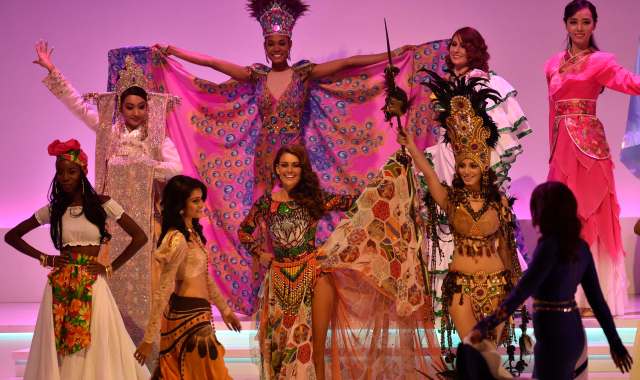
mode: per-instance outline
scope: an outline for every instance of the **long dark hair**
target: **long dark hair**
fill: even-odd
[[[50,186],[48,198],[49,199],[50,221],[50,235],[55,248],[60,250],[63,246],[62,241],[62,217],[73,201],[73,197],[63,191],[61,186],[57,180],[57,176],[54,176]],[[102,206],[103,200],[96,192],[84,173],[81,170],[80,186],[82,194],[82,212],[89,222],[97,226],[100,232],[101,241],[109,240],[111,236],[106,229],[106,213]]]
[[[577,210],[577,202],[575,197],[571,190],[563,183],[552,181],[548,181],[537,186],[533,191],[530,202],[530,207],[532,218],[532,224],[539,227],[542,237],[555,236],[559,243],[559,255],[567,261],[575,258],[580,241],[580,236],[582,225],[578,217]]]
[[[567,21],[579,11],[586,8],[590,10],[594,24],[598,22],[598,16],[596,8],[590,1],[586,0],[573,0],[565,6],[563,20],[566,26]],[[589,42],[589,47],[595,50],[599,50],[594,38],[593,34],[591,34]],[[567,49],[571,48],[571,40],[569,36],[567,36]]]
[[[176,175],[168,181],[163,191],[161,204],[162,208],[162,224],[161,233],[158,240],[157,246],[160,246],[164,237],[171,228],[180,231],[184,236],[187,241],[189,241],[189,233],[183,219],[181,213],[185,208],[188,200],[194,190],[199,189],[202,191],[202,200],[205,201],[207,197],[207,189],[205,185],[197,179],[183,175]],[[203,229],[198,219],[194,218],[192,222],[193,227],[200,237],[203,243],[207,243],[203,233]]]
[[[138,86],[132,86],[124,90],[120,96],[120,110],[122,110],[123,105],[124,107],[124,102],[127,97],[131,95],[139,96],[140,97],[146,101],[148,101],[148,95],[146,91],[142,88]]]
[[[301,171],[300,180],[296,186],[289,192],[289,196],[300,205],[308,209],[311,215],[315,219],[319,219],[325,214],[323,195],[317,174],[313,171],[306,149],[300,145],[288,145],[280,148],[277,153],[273,163],[273,171],[277,176],[276,168],[280,161],[281,156],[286,153],[296,156],[300,162],[301,166]]]
[[[501,202],[502,196],[499,188],[497,184],[497,176],[492,168],[490,168],[482,172],[480,184],[480,188],[482,193],[484,197],[490,201],[495,202]],[[460,190],[464,188],[464,183],[457,172],[457,167],[456,171],[452,180],[452,187]]]
[[[455,36],[459,37],[466,52],[467,56],[469,69],[479,69],[486,72],[490,71],[488,63],[490,56],[488,52],[488,48],[482,35],[475,29],[471,27],[464,27],[459,29],[453,34],[449,43],[449,47]],[[447,55],[445,59],[449,72],[453,72],[454,67],[449,55]]]

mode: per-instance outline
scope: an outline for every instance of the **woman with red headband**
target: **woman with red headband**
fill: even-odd
[[[97,194],[86,176],[88,169],[87,157],[76,140],[72,139],[66,142],[54,141],[48,147],[49,154],[56,157],[56,173],[50,188],[49,203],[36,211],[34,215],[12,228],[4,237],[7,243],[24,254],[38,260],[43,267],[51,268],[40,308],[25,372],[24,379],[77,380],[91,378],[114,379],[147,379],[150,375],[146,368],[138,366],[133,357],[135,346],[127,333],[121,316],[105,280],[135,254],[147,241],[147,236],[114,199]],[[111,236],[106,229],[106,221],[110,218],[114,219],[131,238],[131,242],[114,261],[106,265],[99,262],[96,258]],[[44,224],[49,224],[53,245],[60,251],[60,255],[49,255],[35,248],[24,240],[22,236]]]

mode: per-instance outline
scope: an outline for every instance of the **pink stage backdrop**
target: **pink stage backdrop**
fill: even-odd
[[[92,158],[95,138],[92,132],[70,114],[40,83],[46,71],[30,63],[34,58],[33,44],[40,38],[47,39],[55,48],[54,55],[55,63],[81,93],[106,89],[107,51],[112,48],[165,42],[245,64],[264,61],[259,25],[246,14],[244,0],[160,1],[1,0],[0,7],[1,60],[0,113],[2,117],[0,188],[0,227],[8,227],[28,216],[46,201],[46,192],[53,174],[53,160],[46,155],[46,146],[53,138],[78,138]],[[491,56],[490,67],[511,82],[519,92],[519,99],[535,132],[524,140],[525,151],[512,170],[514,194],[520,198],[515,209],[521,218],[529,218],[528,202],[531,189],[546,178],[548,154],[547,93],[542,67],[545,60],[563,47],[565,34],[561,18],[565,1],[555,0],[518,1],[506,0],[427,1],[409,0],[309,0],[311,13],[300,19],[294,33],[293,60],[306,59],[321,61],[353,54],[379,52],[384,48],[383,16],[388,19],[393,47],[449,37],[456,28],[468,25],[479,29],[487,40]],[[616,54],[620,63],[628,68],[633,68],[638,42],[637,18],[640,13],[640,0],[596,1],[600,15],[595,37],[601,48]],[[598,113],[604,123],[616,165],[616,179],[623,216],[640,216],[640,204],[637,200],[640,183],[619,161],[619,152],[625,125],[629,97],[606,90],[598,105]],[[207,79],[222,81],[224,77],[211,71],[187,65],[188,69]]]

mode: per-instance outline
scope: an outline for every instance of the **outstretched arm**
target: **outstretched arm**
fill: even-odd
[[[341,70],[353,67],[358,67],[365,66],[383,61],[388,57],[386,52],[384,53],[365,55],[358,55],[331,61],[315,65],[310,75],[310,79],[317,79],[332,75]],[[393,51],[392,56],[394,57],[399,55],[410,48],[412,46],[407,45]]]
[[[251,73],[248,67],[242,66],[216,58],[203,54],[189,51],[170,45],[165,45],[157,44],[153,46],[158,49],[167,56],[172,55],[189,62],[199,65],[209,67],[224,74],[225,74],[238,81],[247,81],[250,79]]]

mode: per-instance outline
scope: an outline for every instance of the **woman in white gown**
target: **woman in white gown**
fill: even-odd
[[[114,199],[97,194],[86,177],[87,169],[87,157],[75,139],[63,143],[57,140],[49,144],[49,154],[56,157],[56,174],[52,182],[48,204],[36,211],[34,215],[12,228],[5,236],[6,242],[19,251],[40,261],[41,266],[53,268],[49,274],[38,316],[24,376],[25,380],[47,379],[51,380],[134,379],[146,379],[150,376],[147,368],[138,366],[133,357],[135,347],[125,328],[122,318],[105,280],[135,254],[147,241],[146,235]],[[101,249],[111,236],[106,229],[106,219],[114,219],[131,238],[130,243],[112,263],[103,266],[97,259]],[[48,255],[33,247],[22,239],[24,235],[44,224],[50,224],[51,235],[54,246],[60,251],[60,255]]]

